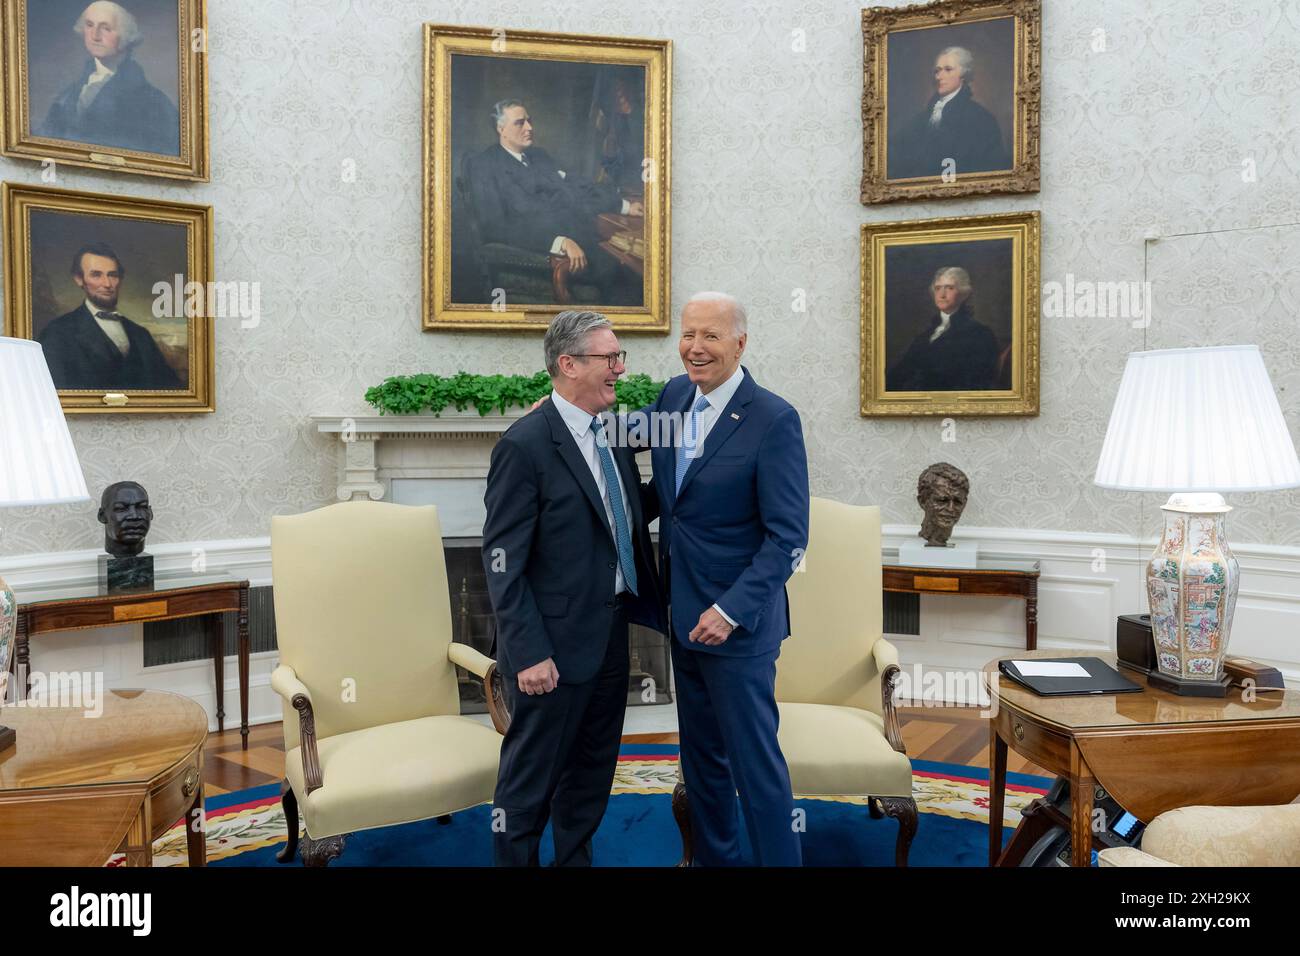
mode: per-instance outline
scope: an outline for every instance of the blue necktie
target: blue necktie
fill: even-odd
[[[675,495],[679,493],[683,480],[691,462],[696,456],[698,442],[697,438],[699,429],[699,415],[709,404],[707,397],[702,394],[695,404],[688,418],[684,429],[681,443],[677,447],[676,458]]]
[[[599,417],[593,417],[592,424],[597,450],[606,484],[608,497],[613,516],[616,545],[626,587],[633,595],[637,594],[637,583],[631,536],[627,520],[615,466],[604,431],[604,424]]]

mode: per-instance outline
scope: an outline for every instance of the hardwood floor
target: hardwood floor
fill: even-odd
[[[900,707],[900,724],[908,755],[914,759],[988,768],[988,724],[975,708],[943,707]],[[238,727],[210,735],[205,746],[204,777],[206,794],[213,795],[280,782],[283,776],[284,752],[281,723],[256,725],[250,729],[248,751],[242,751]],[[1008,771],[1050,777],[1047,772],[1011,750],[1008,755]],[[627,735],[624,740],[631,743],[677,743],[677,733]]]

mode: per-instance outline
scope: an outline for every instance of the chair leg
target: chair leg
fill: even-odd
[[[884,818],[884,813],[880,805],[878,798],[870,797],[868,799],[869,818],[878,820]]]
[[[914,799],[898,797],[879,798],[885,815],[897,819],[900,827],[896,843],[896,853],[895,866],[906,868],[911,844],[917,830],[918,822],[918,811]]]
[[[346,838],[346,833],[317,840],[304,833],[302,840],[301,853],[304,866],[322,868],[342,853]]]
[[[286,845],[276,856],[278,863],[288,863],[293,861],[297,852],[299,840],[299,827],[298,806],[296,797],[287,779],[282,782],[281,795],[281,802],[286,824],[288,837]]]
[[[693,859],[693,846],[688,797],[685,785],[679,780],[673,791],[672,798],[672,812],[681,835],[683,854],[677,866],[682,867],[690,867]]]

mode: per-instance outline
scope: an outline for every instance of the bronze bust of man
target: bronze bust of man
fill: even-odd
[[[946,547],[954,527],[960,519],[966,505],[969,493],[969,479],[961,470],[948,463],[936,463],[925,469],[919,476],[917,490],[917,499],[925,515],[918,535],[926,540],[928,547]]]
[[[146,489],[132,480],[110,484],[103,492],[97,518],[105,527],[104,553],[98,557],[100,586],[109,592],[152,588],[154,581],[153,556],[143,552],[153,516]]]

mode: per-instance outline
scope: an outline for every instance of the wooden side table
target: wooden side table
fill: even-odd
[[[884,549],[882,575],[884,591],[910,593],[965,594],[1022,598],[1025,602],[1025,646],[1028,651],[1037,647],[1037,618],[1039,562],[1000,561],[996,559],[980,559],[976,569],[928,568],[890,563],[890,558],[897,559],[896,549]]]
[[[0,754],[0,866],[102,866],[114,852],[125,852],[128,866],[152,866],[152,843],[181,818],[186,822],[189,866],[206,866],[205,835],[203,823],[203,745],[207,735],[207,715],[201,706],[186,697],[158,691],[106,691],[99,717],[76,708],[42,706],[32,699],[3,709],[4,721],[16,731],[16,744]]]
[[[990,721],[990,865],[1016,866],[1037,840],[1054,825],[1070,826],[1072,866],[1090,866],[1092,849],[1105,849],[1091,829],[1095,788],[1099,787],[1141,822],[1148,823],[1165,810],[1192,805],[1272,805],[1290,803],[1300,792],[1300,694],[1293,692],[1258,692],[1255,701],[1243,701],[1240,688],[1231,688],[1226,698],[1185,698],[1146,685],[1142,693],[1044,698],[1000,675],[995,659],[982,672],[995,714]],[[1007,847],[1001,847],[1008,747],[1070,782],[1070,818],[1040,798],[1029,806]],[[1087,650],[1055,649],[1016,655],[1029,658],[1095,656],[1115,667],[1115,655]]]
[[[154,590],[104,593],[97,579],[70,581],[37,591],[14,588],[19,600],[14,665],[24,695],[30,692],[29,638],[40,634],[94,628],[130,622],[153,622],[204,615],[215,676],[218,731],[224,731],[224,661],[221,614],[237,613],[241,743],[246,751],[248,744],[248,702],[250,638],[248,621],[249,582],[221,574],[194,574],[186,572],[160,572],[155,575]]]

